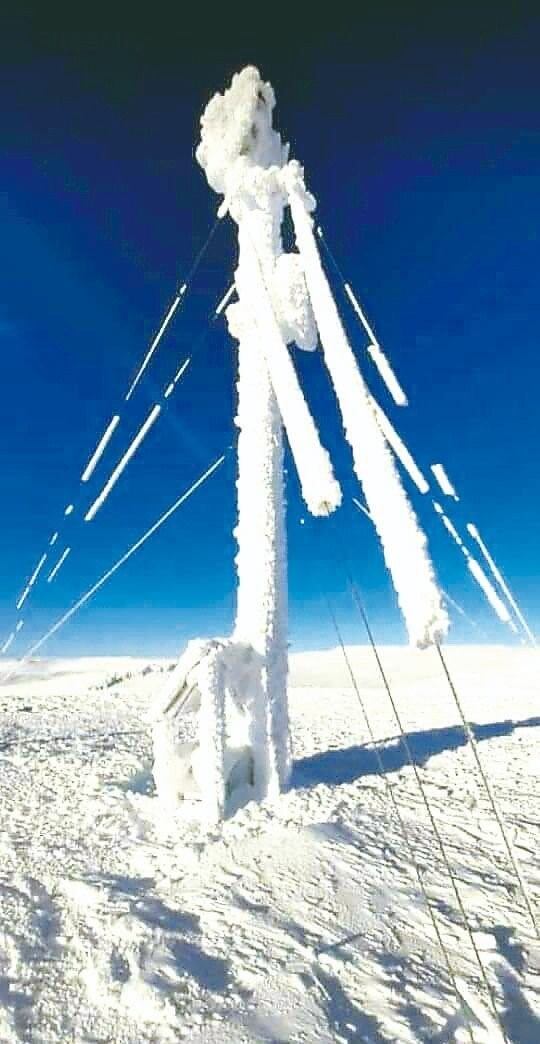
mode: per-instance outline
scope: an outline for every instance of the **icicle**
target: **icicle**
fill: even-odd
[[[442,464],[431,464],[431,470],[442,492],[446,495],[458,501],[459,499],[454,487],[450,481]]]
[[[367,350],[382,379],[397,406],[408,406],[408,400],[388,360],[384,354],[375,336],[373,331],[364,314],[349,283],[344,282],[345,291],[353,307],[370,339]]]
[[[298,165],[289,163],[287,181],[296,237],[303,263],[312,304],[319,329],[326,362],[340,406],[346,436],[352,448],[356,474],[362,484],[367,505],[382,544],[384,554],[407,626],[411,641],[418,646],[425,646],[441,639],[448,629],[448,617],[443,605],[427,550],[427,543],[408,500],[375,417],[366,387],[347,339],[320,260],[310,218],[306,208],[305,191]]]
[[[81,480],[84,484],[90,479],[120,421],[120,415],[114,415],[98,443],[81,476]]]
[[[88,522],[93,519],[107,498],[129,462],[134,455],[148,432],[158,417],[161,411],[161,405],[155,405],[150,412],[148,416],[110,476],[102,490],[85,515],[85,521]]]
[[[374,409],[378,424],[387,442],[421,493],[424,494],[429,491],[429,484],[420,470],[411,454],[396,431],[386,415],[373,396],[370,396],[370,400]]]

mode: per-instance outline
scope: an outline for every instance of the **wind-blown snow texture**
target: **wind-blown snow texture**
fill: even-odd
[[[217,830],[202,831],[190,811],[166,820],[150,781],[151,733],[146,714],[168,665],[134,660],[34,662],[0,690],[0,1039],[3,1044],[57,1044],[61,1041],[160,1044],[185,1040],[192,1044],[358,1044],[446,1044],[468,1040],[431,926],[339,651],[292,657],[290,703],[295,758],[291,788],[272,803],[248,806]],[[540,1038],[540,953],[534,944],[486,797],[476,777],[434,651],[382,649],[381,654],[457,878],[511,1044],[536,1044]],[[536,901],[540,898],[537,760],[540,737],[536,650],[447,648],[447,658]],[[487,1000],[410,767],[406,763],[369,649],[349,650],[361,691],[456,972],[478,1017],[472,1017],[476,1044],[495,1042]],[[186,743],[192,738],[193,715],[184,721]]]

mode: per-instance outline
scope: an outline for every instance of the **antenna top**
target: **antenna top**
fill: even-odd
[[[209,184],[218,193],[226,195],[228,182],[232,171],[236,182],[242,169],[280,167],[288,160],[288,147],[283,145],[281,137],[272,125],[272,115],[275,104],[275,95],[271,85],[263,81],[257,68],[248,66],[233,76],[230,86],[222,94],[216,93],[208,103],[201,118],[201,139],[196,151],[196,159],[205,172]]]

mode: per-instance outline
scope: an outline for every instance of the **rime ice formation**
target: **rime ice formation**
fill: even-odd
[[[314,208],[314,200],[306,190],[301,166],[293,161],[282,171],[282,182],[287,190],[297,241],[327,366],[339,404],[346,437],[352,449],[355,472],[363,488],[367,506],[380,539],[384,555],[412,643],[420,647],[439,641],[448,630],[448,619],[427,549],[427,542],[402,485],[371,404],[369,394],[348,341],[320,260],[310,213]]]
[[[153,772],[159,796],[165,805],[174,806],[180,799],[201,798],[203,818],[210,823],[219,821],[225,814],[227,799],[234,790],[236,797],[263,798],[269,789],[269,775],[266,709],[261,681],[263,661],[250,646],[234,640],[214,639],[205,641],[194,640],[190,642],[159,698],[154,711],[154,761]],[[195,742],[180,742],[178,738],[178,720],[187,709],[198,714],[199,737]]]
[[[197,666],[199,741],[194,750],[177,750],[175,717],[183,703],[175,698],[161,712],[156,727],[156,777],[161,794],[180,797],[203,763],[201,795],[206,818],[220,819],[232,794],[246,787],[258,799],[278,793],[290,778],[291,756],[287,700],[287,581],[284,489],[283,484],[283,427],[287,433],[307,507],[315,515],[327,515],[341,503],[341,492],[298,381],[289,345],[313,352],[317,343],[317,330],[300,256],[283,250],[281,230],[286,197],[279,175],[289,153],[271,124],[275,100],[272,88],[261,80],[258,71],[250,66],[234,77],[229,89],[211,99],[201,119],[201,139],[196,154],[211,187],[225,198],[219,213],[229,213],[238,226],[239,256],[234,284],[239,300],[230,304],[231,289],[217,308],[225,310],[230,331],[238,343],[238,522],[236,530],[238,586],[236,624],[231,641],[199,648]],[[230,719],[241,707],[243,738],[239,747]],[[176,684],[182,692],[187,668],[181,664]]]
[[[283,429],[287,436],[299,476],[303,497],[311,514],[326,516],[339,506],[342,494],[296,375],[290,345],[313,352],[319,335],[342,412],[346,435],[352,447],[355,465],[413,643],[423,646],[443,637],[448,620],[434,577],[424,538],[405,494],[338,315],[315,245],[309,213],[316,203],[306,190],[299,163],[288,161],[288,148],[272,125],[275,93],[252,66],[234,76],[228,90],[211,98],[201,119],[201,139],[195,155],[211,186],[222,198],[219,215],[229,214],[238,227],[239,257],[234,283],[239,299],[227,305],[228,294],[218,307],[225,312],[231,334],[238,342],[238,437],[237,612],[232,640],[200,648],[196,668],[189,666],[198,690],[199,744],[193,749],[178,751],[175,718],[181,707],[187,674],[182,660],[176,693],[156,724],[156,781],[162,777],[161,760],[170,764],[158,788],[169,795],[176,761],[181,780],[171,788],[178,798],[187,781],[195,778],[200,760],[206,765],[201,793],[207,818],[221,819],[235,790],[246,786],[257,799],[277,794],[290,778],[291,756],[287,699],[287,574],[283,464]],[[298,251],[284,251],[281,229],[286,205],[293,213]],[[228,717],[241,706],[245,736],[236,756]],[[238,656],[250,664],[250,671],[238,674]]]

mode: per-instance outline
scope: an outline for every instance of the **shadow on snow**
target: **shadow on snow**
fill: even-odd
[[[408,754],[400,736],[378,742],[376,748],[370,743],[316,754],[297,760],[294,765],[291,783],[292,789],[300,789],[321,783],[330,784],[343,784],[352,783],[366,776],[380,774],[379,757],[386,772],[398,772],[409,764]],[[423,766],[431,757],[466,746],[467,741],[463,728],[457,725],[421,731],[414,731],[405,734],[412,758],[416,765]],[[517,729],[540,726],[540,716],[518,721],[506,721],[481,725],[471,724],[477,742],[511,735]]]

